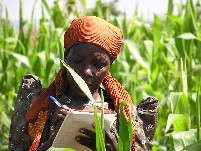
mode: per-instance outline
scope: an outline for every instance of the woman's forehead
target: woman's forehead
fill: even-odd
[[[88,43],[79,43],[70,48],[70,54],[73,55],[85,56],[86,55],[101,55],[108,56],[109,58],[109,54],[102,48],[94,44]]]

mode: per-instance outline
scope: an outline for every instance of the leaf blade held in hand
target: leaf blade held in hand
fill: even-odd
[[[69,65],[62,60],[61,61],[64,66],[70,73],[75,81],[83,92],[90,100],[94,100],[92,95],[87,85],[83,79],[72,69]]]

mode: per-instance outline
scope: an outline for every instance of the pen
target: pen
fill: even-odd
[[[56,105],[57,103],[57,106],[61,107],[62,105],[52,96],[50,96],[50,98]]]

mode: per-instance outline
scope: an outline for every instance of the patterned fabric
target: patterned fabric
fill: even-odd
[[[38,147],[39,145],[42,133],[42,132],[44,128],[47,117],[48,111],[41,111],[38,113],[38,117],[35,123],[34,124],[30,123],[29,122],[28,129],[28,134],[32,142],[33,142],[32,145],[29,150],[35,150],[37,149],[36,146]]]
[[[104,49],[110,56],[113,60],[116,59],[116,58],[119,53],[122,46],[122,43],[123,35],[120,29],[100,18],[93,16],[86,16],[73,20],[73,21],[68,29],[64,35],[64,46],[66,50],[67,50],[74,45],[81,42],[86,42],[94,44]]]
[[[42,110],[43,111],[48,111],[48,118],[52,110],[54,104],[52,102],[49,97],[51,96],[49,95],[56,96],[56,98],[60,98],[58,97],[65,91],[67,87],[67,84],[66,79],[67,81],[66,74],[66,70],[65,68],[61,68],[58,73],[55,79],[46,90],[41,93],[40,95],[33,103],[30,107],[26,115],[26,121],[29,122],[36,121],[37,117],[38,117],[38,113]]]
[[[38,127],[35,127],[32,126],[32,130],[30,131],[35,131],[35,133],[33,133],[29,132],[30,129],[28,129],[28,133],[32,139],[32,143],[33,141],[34,143],[30,149],[30,151],[33,151],[37,149],[39,145],[41,133],[42,133],[45,123],[49,117],[52,111],[53,105],[54,105],[50,99],[50,95],[51,95],[55,96],[57,93],[56,98],[60,98],[58,96],[65,92],[67,83],[66,74],[66,69],[63,67],[58,73],[55,79],[49,87],[42,93],[36,99],[30,107],[26,114],[26,120],[29,128],[31,125],[35,125],[37,123]],[[131,99],[128,93],[121,85],[121,84],[108,73],[104,80],[103,84],[106,90],[106,91],[115,103],[114,104],[115,109],[118,114],[119,112],[119,103],[123,100],[129,102],[129,104],[132,104]],[[41,123],[36,122],[38,121],[40,111],[48,112],[46,118],[43,118],[44,121],[41,121]],[[127,121],[129,120],[131,112],[130,113],[129,107],[127,104],[124,108]],[[133,130],[133,138],[135,138],[135,135]],[[133,141],[133,148],[135,145],[135,141]],[[42,129],[38,129],[39,126]],[[35,139],[32,138],[35,137]],[[64,82],[59,82],[62,81]]]
[[[25,116],[28,108],[41,93],[42,89],[43,90],[40,82],[38,78],[30,75],[26,75],[28,76],[24,76],[18,91],[17,101],[15,107],[14,112],[12,116],[11,123],[9,139],[9,150],[14,151],[22,151],[29,150],[32,142],[27,134],[28,127],[26,123]],[[143,99],[141,103],[136,107],[135,107],[131,114],[134,122],[135,130],[135,150],[140,151],[146,151],[151,150],[154,138],[154,134],[156,129],[157,116],[158,104],[158,100],[154,97],[148,97]],[[61,124],[56,121],[58,112],[59,110],[57,106],[55,106],[52,114],[46,123],[40,140],[40,145],[47,141],[53,133],[58,130]],[[62,104],[69,105],[68,97],[63,94],[59,100]],[[114,105],[112,101],[111,103],[111,99],[108,99],[107,93],[104,92],[105,99],[110,105]],[[116,128],[118,130],[118,124]],[[114,107],[109,107],[112,108]]]
[[[133,106],[131,98],[127,91],[123,88],[121,84],[114,78],[113,77],[110,72],[108,72],[103,81],[103,86],[104,84],[105,89],[113,101],[114,106],[116,111],[118,115],[118,119],[119,119],[120,111],[120,105],[122,101],[126,101],[129,103],[124,106],[124,114],[127,121],[128,122],[131,117],[130,116],[134,106]],[[135,150],[135,131],[134,122],[132,119],[131,123],[132,122],[133,135],[132,146],[131,145],[132,150]]]
[[[59,96],[65,91],[66,87],[67,86],[65,81],[67,81],[66,74],[66,69],[64,68],[62,68],[58,73],[55,79],[47,89],[40,94],[32,104],[26,114],[26,120],[28,124],[28,127],[32,127],[28,129],[28,133],[30,138],[32,141],[32,145],[29,150],[31,151],[35,151],[39,146],[40,140],[43,130],[45,124],[47,120],[52,112],[54,103],[50,100],[50,95],[54,96],[56,95],[57,100]],[[40,119],[40,115],[40,114],[42,110],[45,114],[46,113],[43,118]],[[38,120],[39,118],[40,120],[40,122],[38,122]],[[38,126],[33,126],[33,125],[37,125]]]
[[[158,106],[158,102],[157,98],[153,97],[148,97],[144,99],[143,99],[141,103],[132,111],[132,118],[134,121],[135,130],[136,138],[136,143],[135,149],[138,151],[144,150],[147,151],[151,151],[153,143],[154,137],[155,132],[157,124]]]
[[[13,114],[12,114],[10,130],[9,141],[9,150],[14,151],[26,151],[30,148],[31,144],[31,142],[29,137],[27,134],[27,129],[26,118],[25,118],[27,110],[28,110],[30,106],[36,98],[40,95],[42,90],[42,86],[40,82],[38,77],[33,76],[29,75],[25,75],[27,76],[24,76],[21,83],[19,87],[19,89]]]

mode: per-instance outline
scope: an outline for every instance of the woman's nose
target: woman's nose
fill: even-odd
[[[93,77],[93,73],[92,69],[90,65],[88,65],[84,70],[84,76],[87,77]]]

